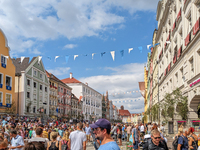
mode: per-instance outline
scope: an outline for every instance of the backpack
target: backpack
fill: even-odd
[[[49,150],[59,150],[59,142],[57,141],[55,142],[50,142],[50,145]],[[58,142],[58,147],[56,147],[56,143]]]
[[[176,136],[173,142],[172,143],[172,148],[173,150],[177,150],[178,144],[178,140],[180,136]],[[184,137],[183,136],[183,145],[185,141]]]
[[[68,148],[68,141],[66,141],[66,142],[62,140],[61,143],[62,143],[61,150],[67,150]]]

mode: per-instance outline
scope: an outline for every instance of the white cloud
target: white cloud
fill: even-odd
[[[0,0],[0,27],[5,33],[8,39],[9,45],[14,52],[11,53],[18,53],[23,52],[33,46],[37,45],[37,41],[45,41],[51,39],[55,39],[61,36],[67,37],[68,39],[77,38],[85,36],[97,36],[101,33],[105,31],[110,31],[114,29],[119,29],[124,26],[125,21],[125,16],[120,15],[120,13],[114,13],[112,8],[116,8],[118,12],[123,11],[128,11],[131,13],[138,11],[142,11],[155,10],[157,5],[158,0],[122,0],[83,0],[85,1],[79,0],[58,0],[43,0],[42,2],[39,0]],[[26,45],[26,41],[32,41],[32,45]]]
[[[68,44],[64,46],[64,49],[72,49],[78,46],[75,44]]]
[[[54,74],[56,76],[60,76],[64,75],[69,74],[70,67],[58,67],[54,69],[47,69],[48,72]]]
[[[132,112],[139,112],[139,111],[143,112],[144,110],[144,101],[139,92],[137,93],[127,94],[127,92],[134,91],[139,90],[139,86],[138,82],[144,81],[144,64],[135,63],[131,63],[131,64],[122,65],[114,68],[106,67],[105,70],[111,70],[113,71],[111,75],[104,75],[94,76],[78,79],[83,83],[87,82],[89,86],[98,91],[104,94],[107,90],[110,95],[110,97],[109,95],[110,100],[121,100],[121,101],[125,100],[142,99],[137,104],[133,104],[133,107],[131,103],[115,103],[118,107],[123,104],[125,107],[125,109],[129,109],[131,113]],[[113,93],[120,93],[122,94],[118,94],[113,97]],[[135,108],[140,108],[139,110],[133,109]],[[126,92],[125,94],[122,93]]]

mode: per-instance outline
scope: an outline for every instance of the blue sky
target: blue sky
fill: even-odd
[[[11,50],[10,53],[12,57],[19,57],[23,56],[30,57],[41,55],[46,69],[61,79],[69,77],[69,73],[72,72],[74,77],[84,83],[86,82],[93,88],[103,94],[108,90],[110,94],[110,100],[119,101],[128,101],[137,99],[137,102],[124,102],[125,109],[129,109],[131,113],[136,113],[144,111],[143,99],[139,93],[130,94],[126,92],[139,90],[138,82],[143,81],[144,64],[146,63],[148,50],[146,46],[152,43],[153,30],[157,27],[156,15],[156,11],[158,0],[126,0],[122,1],[118,0],[79,0],[75,1],[53,0],[43,0],[43,2],[36,0],[14,0],[0,0],[0,27],[5,34],[8,40],[8,44]],[[115,61],[113,61],[111,56],[110,51],[115,51]],[[68,62],[67,64],[65,60],[65,55],[70,55]],[[120,50],[124,50],[124,58],[121,57]],[[138,49],[141,45],[143,47],[142,54]],[[113,97],[112,93],[127,93],[125,94],[118,94]],[[128,48],[134,48],[129,55]],[[60,56],[55,63],[54,56]],[[123,103],[113,103],[119,107]],[[75,61],[73,55],[79,55]],[[101,59],[100,54],[106,52]],[[96,53],[92,59],[91,53]],[[52,59],[51,61],[47,58],[49,55]],[[81,54],[87,54],[87,56],[81,56]]]

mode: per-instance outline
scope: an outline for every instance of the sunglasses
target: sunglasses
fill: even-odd
[[[161,139],[161,137],[152,137],[155,139]]]

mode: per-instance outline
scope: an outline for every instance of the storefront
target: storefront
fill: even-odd
[[[200,120],[193,120],[192,119],[191,124],[190,126],[194,128],[195,129],[195,133],[197,136],[200,132]]]

